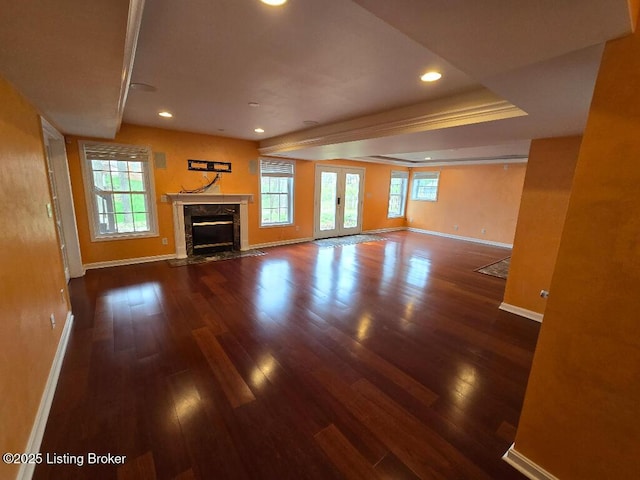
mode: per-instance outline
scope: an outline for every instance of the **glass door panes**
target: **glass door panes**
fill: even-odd
[[[326,166],[320,166],[316,167],[316,221],[314,231],[315,238],[322,238],[359,233],[361,229],[362,204],[364,169],[358,169],[342,167]]]
[[[357,227],[359,217],[360,183],[361,174],[355,173],[345,173],[344,210],[343,228],[348,229]]]
[[[338,176],[337,172],[327,171],[322,171],[320,177],[320,206],[319,231],[331,231],[336,229],[337,205],[337,186]]]

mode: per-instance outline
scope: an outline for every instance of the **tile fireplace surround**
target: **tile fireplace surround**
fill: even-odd
[[[176,250],[176,258],[180,259],[187,258],[187,253],[185,231],[184,205],[214,205],[231,204],[240,206],[240,250],[244,251],[249,249],[248,238],[248,204],[253,202],[253,194],[220,194],[200,193],[196,194],[184,193],[167,193],[166,196],[172,201],[173,207],[173,215],[174,231]]]

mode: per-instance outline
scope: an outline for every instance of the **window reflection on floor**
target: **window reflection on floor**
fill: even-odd
[[[270,354],[266,354],[259,360],[257,364],[252,371],[251,376],[251,382],[253,387],[258,389],[264,388],[269,378],[274,375],[274,371],[276,366],[276,360]]]
[[[411,285],[420,288],[422,288],[426,286],[429,275],[431,261],[423,257],[412,255],[409,260],[409,268],[406,275],[406,282]]]
[[[341,247],[320,249],[317,256],[314,274],[314,285],[319,293],[323,295],[323,303],[332,303],[336,301],[348,304],[352,301],[355,288],[357,283],[358,273],[355,245]]]
[[[330,294],[335,286],[334,277],[334,269],[333,265],[335,252],[339,249],[333,248],[324,248],[319,250],[316,258],[314,274],[314,284],[315,288],[324,294]]]
[[[396,242],[385,242],[383,262],[382,265],[382,277],[380,285],[380,293],[384,294],[389,292],[396,279],[397,271],[399,267],[399,263],[397,258],[398,252],[397,253],[398,245]]]
[[[357,332],[357,336],[358,340],[362,341],[366,338],[372,323],[371,313],[366,312],[358,319]]]
[[[270,315],[286,316],[291,307],[291,303],[293,290],[291,275],[291,267],[288,261],[284,260],[275,259],[261,263],[258,280],[260,287],[257,294],[257,305],[258,309]]]
[[[465,410],[471,407],[476,393],[480,387],[480,380],[478,372],[476,368],[473,364],[466,362],[462,362],[457,367],[457,375],[452,377],[450,390],[453,395],[451,399],[459,410],[460,417]]]

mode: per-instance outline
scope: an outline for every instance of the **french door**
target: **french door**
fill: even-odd
[[[321,238],[356,234],[362,232],[362,210],[364,187],[364,169],[356,168],[316,165],[315,194],[315,215],[314,238]]]

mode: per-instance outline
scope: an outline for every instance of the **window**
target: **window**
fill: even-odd
[[[288,225],[293,223],[293,198],[294,176],[294,163],[290,161],[271,159],[260,159],[261,226],[271,226]]]
[[[80,149],[83,159],[82,164],[85,181],[85,191],[90,212],[90,227],[92,240],[104,240],[137,237],[157,236],[157,224],[155,208],[155,195],[150,162],[150,151],[148,147],[102,143],[80,142]]]
[[[404,217],[405,213],[408,173],[407,171],[392,171],[391,174],[390,188],[388,210],[388,218]]]
[[[439,172],[418,172],[413,175],[412,200],[433,201],[437,201],[437,197],[439,178]]]

